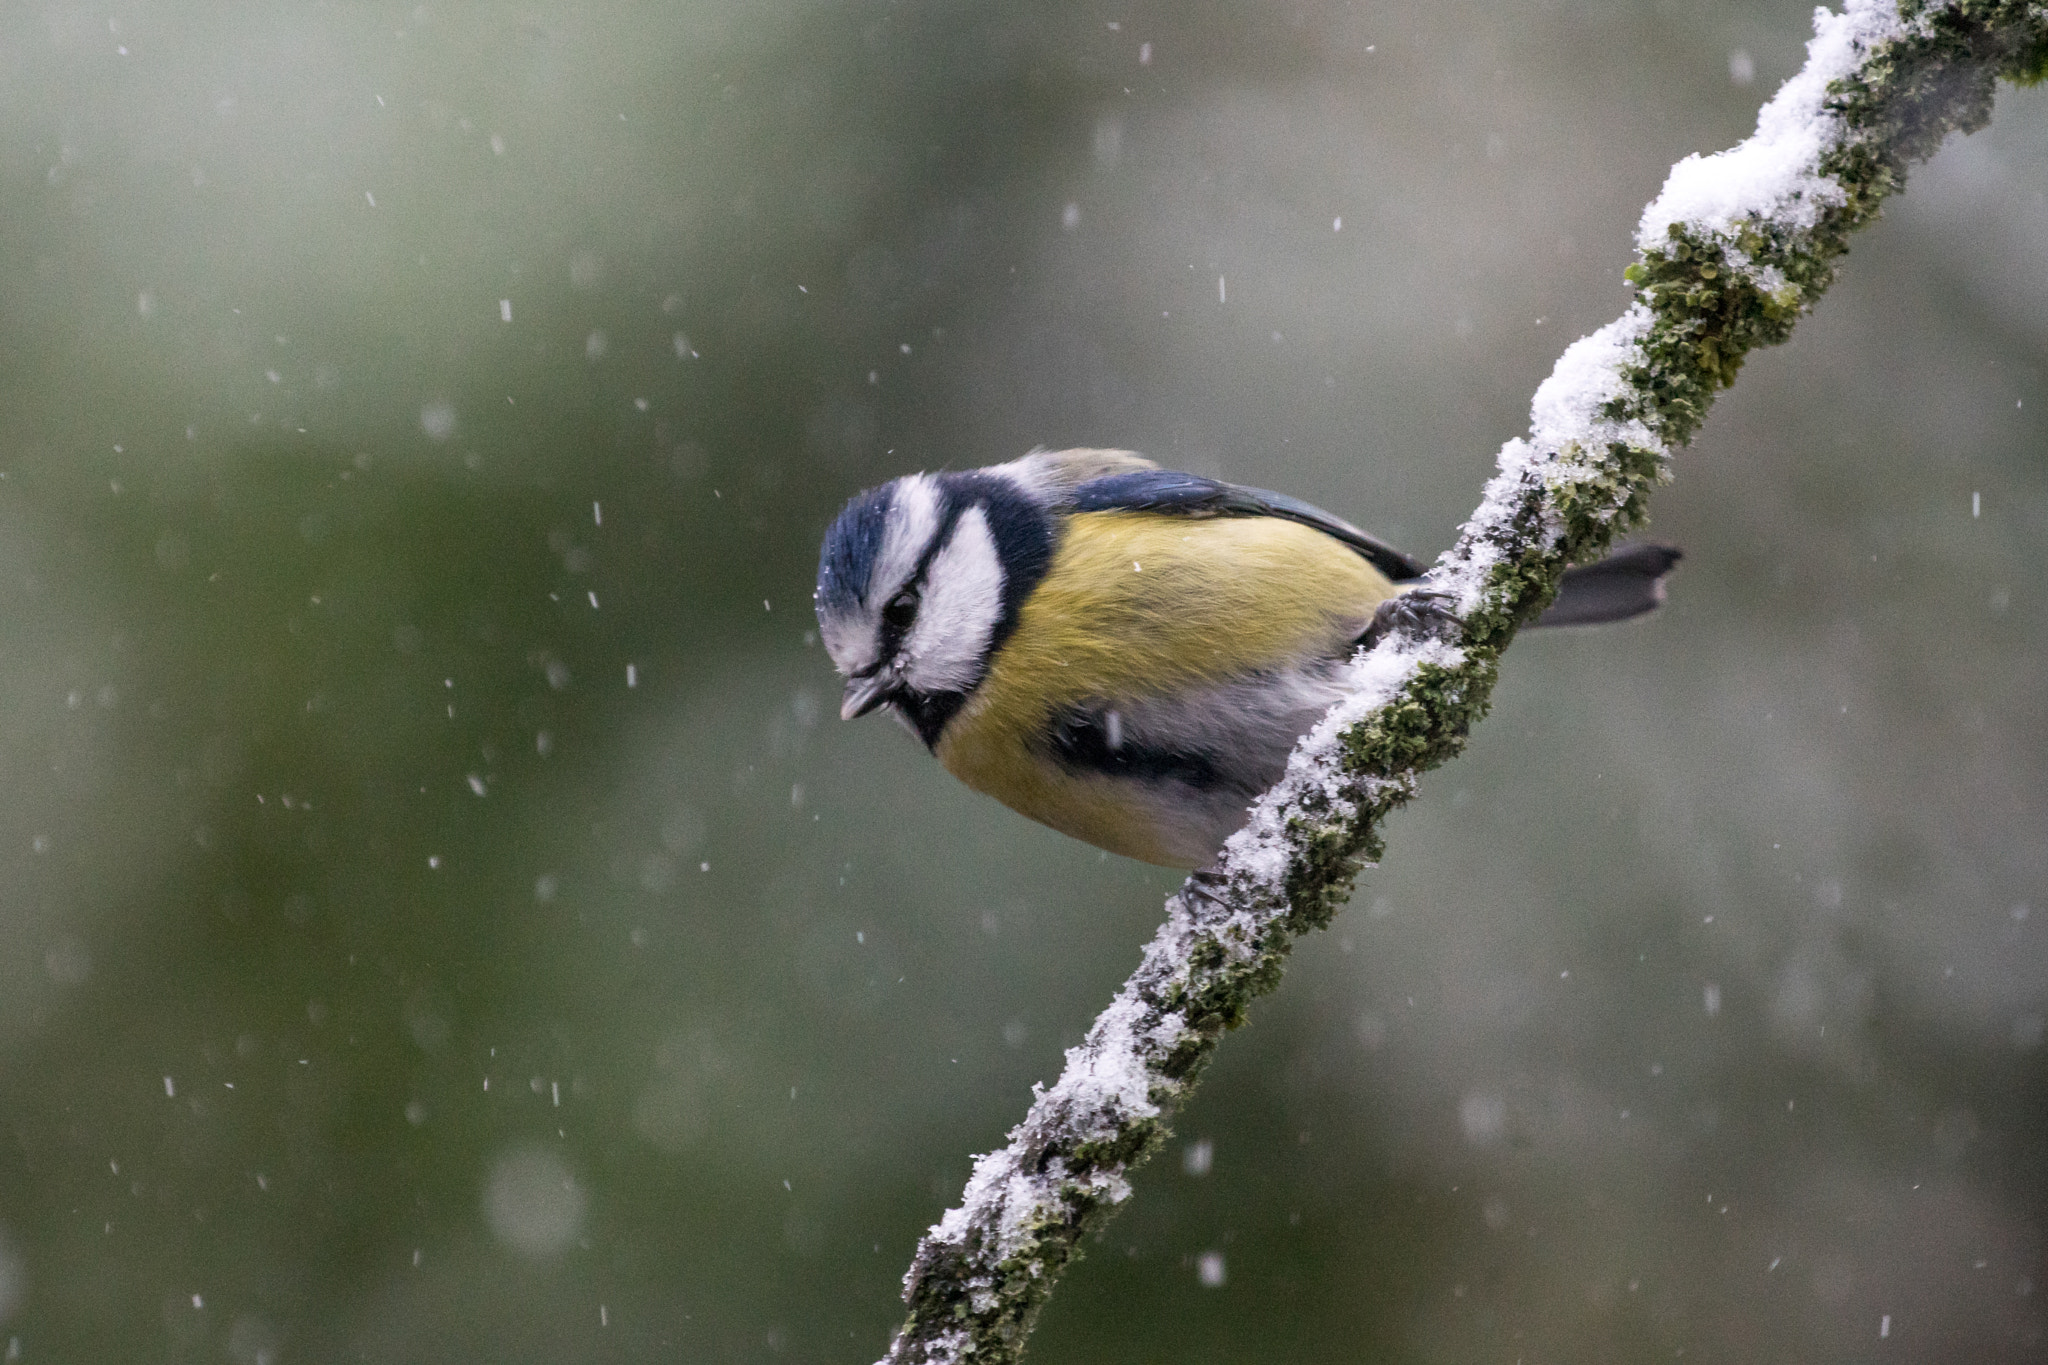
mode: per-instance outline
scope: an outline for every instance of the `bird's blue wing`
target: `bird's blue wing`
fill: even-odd
[[[1076,512],[1124,510],[1194,517],[1273,516],[1314,528],[1348,545],[1393,581],[1400,582],[1421,577],[1427,566],[1339,518],[1301,500],[1265,490],[1241,486],[1178,471],[1144,470],[1103,477],[1081,484],[1073,493],[1071,507]]]

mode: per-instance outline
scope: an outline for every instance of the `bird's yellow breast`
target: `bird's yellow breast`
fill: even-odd
[[[1035,820],[1102,847],[1148,861],[1185,866],[1161,830],[1155,795],[1128,781],[1067,768],[1055,760],[1047,742],[1049,726],[1064,708],[1160,697],[1343,654],[1364,628],[1378,603],[1400,590],[1352,549],[1310,527],[1271,517],[1199,519],[1113,510],[1069,517],[1047,577],[1022,604],[1016,629],[994,655],[984,680],[945,729],[934,752],[954,776]]]

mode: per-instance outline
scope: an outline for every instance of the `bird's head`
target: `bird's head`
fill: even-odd
[[[852,499],[825,535],[814,601],[824,646],[847,683],[841,717],[851,719],[887,705],[931,744],[986,674],[989,658],[1014,626],[1022,599],[1044,574],[1051,554],[1051,520],[1022,484],[995,473],[907,475]]]

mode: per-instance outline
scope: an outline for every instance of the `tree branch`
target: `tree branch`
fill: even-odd
[[[885,1362],[1015,1362],[1060,1273],[1130,1191],[1126,1174],[1160,1145],[1220,1039],[1278,979],[1295,938],[1330,921],[1362,867],[1382,854],[1381,820],[1414,793],[1417,775],[1455,755],[1487,708],[1502,649],[1553,597],[1565,566],[1595,558],[1638,520],[1673,448],[1686,444],[1752,347],[1781,342],[1829,284],[1851,233],[1903,186],[1906,165],[1930,155],[1948,134],[1987,123],[1997,77],[2033,83],[2048,72],[2048,5],[2007,0],[1849,0],[1842,15],[1819,11],[1805,66],[1760,113],[1756,135],[1728,152],[1680,161],[1639,224],[1634,304],[1619,319],[1569,347],[1533,399],[1530,436],[1506,443],[1480,505],[1431,574],[1458,616],[1455,632],[1397,631],[1355,662],[1354,690],[1296,748],[1287,772],[1212,866],[1175,894],[1138,968],[1000,1150],[979,1157],[962,1199],[923,1239],[904,1283],[910,1313]]]

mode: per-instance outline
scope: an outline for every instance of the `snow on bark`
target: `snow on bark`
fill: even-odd
[[[1846,201],[1840,182],[1820,173],[1823,153],[1841,140],[1841,122],[1827,106],[1830,85],[1852,74],[1871,49],[1907,33],[1897,4],[1876,0],[1850,0],[1840,15],[1818,9],[1804,67],[1760,110],[1756,133],[1736,147],[1710,156],[1690,155],[1674,165],[1660,194],[1645,209],[1637,229],[1637,246],[1646,251],[1662,246],[1673,223],[1723,235],[1751,216],[1798,228],[1813,228],[1823,211]]]

